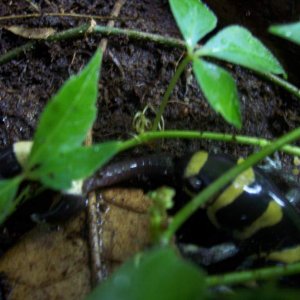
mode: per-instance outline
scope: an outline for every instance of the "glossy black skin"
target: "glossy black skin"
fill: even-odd
[[[254,167],[255,179],[254,183],[243,189],[243,193],[231,204],[226,207],[221,209],[216,215],[222,229],[226,231],[230,236],[233,231],[245,228],[258,218],[266,209],[270,201],[274,201],[281,204],[283,215],[282,221],[274,226],[264,228],[246,240],[238,242],[245,252],[251,253],[255,252],[279,250],[285,247],[300,244],[300,218],[298,212],[272,182],[265,173]],[[183,179],[183,185],[190,191],[196,194],[230,169],[235,166],[237,162],[231,156],[216,154],[210,154],[208,159],[201,171],[194,177]],[[190,159],[188,157],[183,163],[183,170]]]
[[[240,229],[248,226],[260,216],[265,210],[270,201],[280,202],[282,206],[283,216],[282,221],[274,226],[262,229],[250,238],[246,240],[235,240],[244,255],[250,255],[256,253],[281,250],[281,249],[299,244],[300,240],[300,219],[298,213],[285,197],[265,174],[257,168],[253,168],[255,175],[255,181],[247,189],[245,188],[241,196],[229,206],[220,210],[217,217],[221,222],[222,228],[227,235],[218,230],[208,222],[204,215],[204,210],[197,211],[188,223],[193,224],[193,226],[186,226],[188,231],[195,228],[191,234],[193,237],[198,234],[197,232],[202,230],[209,234],[207,238],[200,234],[200,244],[205,246],[212,245],[217,242],[225,242],[233,238],[231,233],[236,229]],[[176,203],[177,209],[191,199],[185,193],[186,188],[196,194],[230,169],[236,165],[236,161],[229,156],[210,154],[207,162],[197,176],[189,178],[183,178],[183,172],[191,156],[176,160],[171,158],[167,155],[156,155],[123,161],[118,163],[111,164],[99,171],[86,187],[90,189],[112,185],[129,180],[133,178],[138,179],[142,176],[152,179],[160,177],[162,181],[165,181],[165,177],[172,176],[171,185],[176,188],[178,196],[175,202],[182,201],[182,203]],[[178,235],[187,236],[183,228]],[[254,187],[259,187],[256,192]]]
[[[210,154],[208,161],[200,172],[195,178],[183,178],[183,171],[191,156],[176,160],[165,154],[158,155],[156,154],[143,157],[126,160],[108,165],[100,170],[91,178],[86,181],[83,187],[83,195],[97,188],[101,188],[132,180],[135,182],[140,182],[146,180],[153,180],[160,184],[168,182],[178,190],[182,190],[186,187],[196,193],[200,192],[204,188],[236,164],[236,161],[225,155],[218,155]],[[274,228],[276,236],[279,236],[277,243],[281,245],[283,236],[285,231],[293,232],[290,239],[283,243],[288,244],[295,240],[295,234],[298,234],[300,228],[298,215],[285,198],[270,181],[266,176],[257,169],[254,168],[256,176],[256,184],[260,184],[261,190],[255,194],[246,191],[240,196],[242,200],[233,204],[233,207],[225,214],[226,209],[222,209],[222,224],[229,232],[248,222],[245,218],[241,219],[243,209],[249,214],[249,219],[255,219],[265,208],[265,202],[261,200],[274,195],[284,203],[284,222],[278,228]],[[69,195],[63,194],[64,201],[58,201],[50,210],[44,214],[36,216],[36,219],[48,221],[65,219],[85,207],[85,197],[78,195]],[[1,166],[0,175],[4,178],[9,178],[21,171],[11,147],[3,150],[0,154],[0,160]],[[266,249],[274,247],[274,239],[269,242],[265,242]],[[262,235],[262,240],[266,239],[268,235]],[[255,244],[256,236],[253,241],[249,243]],[[12,168],[9,172],[9,164]],[[252,206],[246,206],[251,202]]]
[[[0,169],[0,177],[1,179],[10,178],[19,174],[22,170],[22,169],[19,163],[13,150],[13,146],[9,146],[5,148],[0,150],[0,164],[1,168]]]
[[[115,185],[124,182],[139,183],[147,181],[156,181],[157,184],[161,183],[172,182],[174,180],[175,168],[173,159],[168,155],[163,154],[161,155],[156,154],[138,158],[129,159],[114,163],[112,163],[102,168],[92,177],[85,181],[83,189],[85,194],[98,188],[102,188]]]

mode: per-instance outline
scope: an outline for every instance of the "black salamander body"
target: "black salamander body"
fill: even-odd
[[[206,210],[208,218],[215,227],[229,232],[234,239],[239,242],[245,252],[250,254],[255,253],[259,256],[263,257],[267,260],[287,263],[292,262],[300,261],[300,219],[296,210],[264,174],[256,168],[250,168],[238,176],[227,186],[207,205]],[[183,180],[183,185],[190,195],[195,194],[199,192],[239,162],[227,156],[210,154],[200,151],[192,155],[187,161],[184,167]]]
[[[291,262],[300,261],[300,220],[295,209],[266,176],[258,168],[250,168],[241,174],[206,206],[206,213],[211,223],[218,229],[227,231],[243,248],[244,252],[250,254],[255,253],[267,259],[282,262]],[[102,187],[114,185],[121,182],[133,179],[138,180],[143,177],[150,179],[161,179],[164,183],[166,178],[172,178],[171,182],[176,189],[183,189],[190,197],[199,192],[239,162],[226,155],[215,155],[200,151],[186,158],[175,160],[166,155],[154,155],[122,161],[117,163],[111,164],[97,172],[95,176],[87,181],[84,187],[87,191]]]
[[[250,253],[255,252],[269,260],[284,262],[291,262],[300,261],[300,249],[299,236],[300,228],[298,214],[293,207],[265,175],[255,168],[250,168],[241,174],[229,185],[222,190],[220,194],[210,201],[206,208],[206,212],[210,221],[217,229],[225,230]],[[84,207],[85,199],[82,195],[97,188],[102,188],[133,179],[139,180],[144,177],[152,180],[169,179],[169,183],[173,185],[177,190],[184,190],[190,197],[199,192],[224,173],[238,163],[228,156],[210,154],[200,151],[186,158],[175,160],[167,155],[152,155],[111,164],[98,171],[95,176],[87,180],[82,187],[82,182],[74,182],[75,187],[69,191],[64,192],[64,195],[71,195],[58,205],[46,215],[50,219],[58,215],[63,216],[65,210],[72,212],[72,207],[78,208],[78,202],[82,203],[81,207]],[[0,152],[0,161],[1,167],[0,174],[3,179],[15,174],[6,175],[9,168],[5,164],[14,160],[12,155],[7,149]],[[17,166],[11,165],[12,173],[17,173],[22,165],[19,154],[15,153]]]
[[[175,173],[174,164],[173,159],[168,155],[161,155],[155,154],[143,157],[125,160],[107,165],[98,171],[93,177],[86,180],[83,187],[84,191],[88,192],[99,188],[111,186],[123,182],[133,181],[135,183],[150,180],[154,180],[158,184],[172,181]]]

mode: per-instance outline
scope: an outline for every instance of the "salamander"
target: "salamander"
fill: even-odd
[[[266,175],[257,168],[253,167],[240,174],[213,199],[205,207],[206,214],[211,224],[218,230],[227,232],[243,249],[247,254],[256,253],[259,257],[263,257],[267,260],[286,263],[300,261],[300,245],[299,241],[300,231],[300,219],[297,211]],[[135,178],[139,179],[142,177],[158,179],[162,178],[167,179],[178,190],[182,190],[189,198],[198,193],[241,160],[235,160],[229,156],[222,154],[210,154],[201,150],[191,155],[178,159],[173,158],[168,155],[152,155],[144,157],[131,159],[111,164],[101,169],[92,177],[87,179],[85,183],[79,182],[78,187],[62,193],[69,196],[47,214],[50,219],[57,215],[64,216],[64,210],[72,211],[72,207],[78,208],[78,203],[85,202],[85,195],[92,190],[114,185]],[[25,148],[15,145],[0,152],[0,163],[1,167],[0,174],[1,178],[7,178],[20,172],[24,155],[20,155]]]
[[[266,175],[257,168],[253,167],[240,174],[227,186],[207,205],[206,210],[207,215],[210,221],[216,228],[229,232],[233,239],[241,245],[246,253],[257,253],[259,257],[264,257],[268,260],[280,262],[293,262],[300,261],[300,219],[297,211]],[[182,177],[183,185],[190,195],[196,194],[215,180],[241,160],[236,161],[230,157],[223,154],[209,154],[203,151],[199,151],[190,156],[184,164]]]

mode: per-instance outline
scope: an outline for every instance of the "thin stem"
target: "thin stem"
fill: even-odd
[[[13,49],[8,51],[2,55],[0,57],[0,65],[4,64],[21,55],[34,49],[37,43],[37,41],[32,41],[22,45],[24,46],[17,47]]]
[[[101,271],[100,273],[101,267],[102,258],[101,245],[101,234],[99,233],[99,229],[97,196],[95,191],[91,191],[93,192],[88,193],[88,197],[87,214],[89,222],[89,244],[91,251],[90,260],[91,258],[91,268],[92,282],[94,286],[103,280],[103,275]],[[115,17],[119,16],[121,10],[126,1],[124,0],[117,0],[114,5],[111,16]],[[103,54],[105,53],[108,43],[107,38],[102,38],[98,47],[101,49]],[[92,146],[93,142],[93,129],[91,128],[87,135],[86,141],[86,145]],[[107,25],[113,28],[115,24],[115,20],[110,20]]]
[[[74,38],[78,38],[87,34],[102,34],[106,36],[111,36],[122,35],[126,36],[131,39],[153,42],[159,44],[170,47],[183,48],[185,47],[185,43],[181,40],[169,37],[166,37],[156,34],[141,32],[134,30],[115,28],[103,26],[92,26],[89,24],[85,24],[77,27],[66,30],[52,35],[45,39],[41,41],[31,41],[19,47],[13,49],[0,56],[0,65],[5,63],[17,57],[21,54],[27,51],[32,50],[37,46],[38,42],[52,41],[52,42]]]
[[[169,99],[172,92],[177,82],[185,68],[188,63],[190,62],[191,58],[188,56],[186,56],[181,62],[178,67],[168,86],[166,91],[161,102],[158,112],[157,111],[156,115],[152,128],[153,131],[156,131],[158,127],[158,125],[160,121],[164,111]]]
[[[134,138],[126,141],[122,143],[122,151],[136,146],[142,143],[152,141],[150,140],[165,139],[172,139],[176,138],[187,139],[207,139],[219,141],[224,142],[230,142],[255,146],[262,147],[269,145],[272,141],[265,139],[239,135],[225,134],[221,133],[209,132],[189,131],[177,130],[165,130],[167,131],[157,132],[158,131],[153,132],[151,131],[142,133]],[[296,146],[289,145],[285,145],[279,149],[288,154],[300,156],[300,148]]]
[[[160,44],[165,46],[172,47],[181,48],[185,48],[185,42],[179,39],[168,37],[163,36],[161,35],[143,32],[135,30],[127,29],[115,28],[97,25],[93,28],[93,32],[95,33],[99,33],[103,34],[107,36],[114,35],[112,36],[119,35],[124,35],[128,37],[129,38],[136,40],[148,41]]]
[[[282,266],[276,266],[264,268],[248,271],[244,271],[225,274],[221,275],[209,276],[206,279],[206,283],[208,286],[225,285],[239,284],[245,282],[255,280],[263,280],[281,277],[282,276],[292,275],[293,274],[300,273],[300,263],[293,264],[289,264]]]
[[[46,39],[42,40],[45,41],[57,41],[64,40],[77,37],[84,34],[88,32],[90,26],[89,24],[85,24],[78,27],[70,29],[63,31],[60,32],[50,36]],[[37,41],[31,41],[19,47],[10,50],[1,56],[0,57],[0,65],[1,65],[17,57],[22,54],[26,53],[28,51],[35,49],[39,42],[43,42],[41,41],[35,40]]]
[[[121,21],[132,20],[135,18],[122,18],[114,16],[108,16],[90,15],[86,14],[68,13],[33,13],[29,14],[12,15],[4,16],[0,16],[0,21],[12,20],[21,19],[35,18],[44,17],[67,17],[84,19],[105,20],[119,20]]]
[[[300,99],[300,89],[293,85],[287,81],[278,76],[268,73],[257,73],[271,82],[274,83],[288,91],[290,93],[294,95],[298,98]]]
[[[171,239],[179,228],[196,210],[220,191],[222,187],[229,183],[238,175],[242,172],[246,170],[250,167],[256,164],[265,157],[271,154],[286,144],[300,138],[300,127],[287,134],[270,144],[261,149],[260,151],[250,156],[243,162],[235,166],[225,173],[206,188],[202,192],[196,196],[175,215],[167,230],[166,230],[162,236],[161,242],[164,244],[169,243]]]

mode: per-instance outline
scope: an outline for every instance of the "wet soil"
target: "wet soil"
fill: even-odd
[[[109,45],[104,57],[101,73],[100,92],[98,103],[99,113],[93,132],[95,142],[116,138],[127,138],[135,134],[132,122],[134,115],[148,104],[157,108],[167,85],[183,54],[182,50],[166,48],[150,42],[140,42],[122,37],[109,38]],[[0,143],[2,147],[16,141],[32,138],[40,114],[45,104],[69,76],[79,71],[92,55],[102,37],[98,35],[66,41],[42,44],[36,49],[0,67]],[[237,82],[240,97],[243,120],[243,129],[238,131],[223,121],[207,104],[194,79],[190,80],[189,71],[181,78],[171,98],[171,104],[167,108],[164,116],[167,129],[211,130],[221,132],[236,133],[269,138],[274,138],[296,127],[300,120],[297,114],[299,106],[298,101],[281,89],[259,78],[250,72],[230,64],[223,64],[233,75]],[[134,20],[117,22],[116,26],[176,37],[180,36],[170,12],[167,1],[126,1],[119,17],[134,17]],[[40,1],[40,7],[43,12],[73,12],[86,14],[108,15],[114,5],[114,1]],[[179,155],[200,147],[213,151],[217,149],[237,155],[244,155],[253,150],[248,147],[204,141],[165,141],[159,144],[165,151]],[[18,24],[29,27],[50,27],[61,30],[73,27],[87,21],[70,18],[45,17],[36,19],[23,19],[12,21],[2,21],[2,25]],[[33,8],[25,1],[15,1],[0,5],[0,15],[32,13]],[[2,29],[0,54],[23,44],[26,40]],[[226,14],[222,13],[220,27],[229,22],[228,17],[230,9]],[[217,12],[223,8],[211,0],[210,4]],[[244,13],[240,3],[235,5],[235,11],[240,10]],[[229,0],[228,7],[233,7]],[[242,19],[237,17],[232,22]],[[251,9],[256,12],[255,6]]]
[[[108,47],[104,55],[101,72],[100,89],[98,103],[99,113],[93,129],[93,137],[95,142],[114,139],[127,139],[136,134],[132,124],[135,114],[149,104],[157,108],[169,82],[183,54],[182,50],[165,47],[149,42],[138,41],[119,36],[109,38]],[[93,54],[102,38],[102,35],[92,35],[72,40],[41,43],[36,49],[0,66],[0,146],[4,147],[20,140],[32,139],[40,115],[46,103],[70,75],[75,74],[84,66]],[[260,78],[251,72],[240,67],[222,62],[222,66],[231,72],[237,83],[240,98],[243,121],[243,129],[239,131],[229,125],[209,107],[191,74],[189,67],[176,86],[164,115],[166,129],[184,129],[232,133],[273,139],[299,126],[300,102],[282,89]],[[293,21],[299,14],[300,8],[296,1],[285,1],[285,9],[279,6],[281,1],[260,1],[261,5],[247,4],[243,1],[217,1],[209,0],[208,4],[220,18],[219,27],[234,23],[243,24],[263,39],[279,57],[285,67],[293,82],[298,83],[299,79],[295,70],[300,60],[294,47],[266,34],[265,29],[270,23]],[[130,17],[134,19],[117,21],[115,26],[181,38],[169,9],[168,1],[152,0],[128,0],[121,11],[120,18]],[[141,147],[123,155],[132,156],[146,152],[163,151],[178,156],[201,148],[209,151],[230,153],[234,156],[244,156],[256,150],[249,146],[208,141],[188,140],[167,140],[151,146]],[[109,15],[115,2],[98,0],[52,1],[31,1],[38,4],[42,12],[71,12],[94,15]],[[1,21],[0,26],[17,24],[26,27],[52,27],[59,31],[77,26],[88,21],[71,18],[51,17]],[[13,15],[37,12],[27,1],[18,1],[6,1],[0,4],[0,15]],[[24,38],[15,35],[2,28],[0,32],[0,55],[27,42]],[[288,173],[292,167],[291,158],[285,155],[280,156]],[[104,26],[106,22],[97,22]]]

